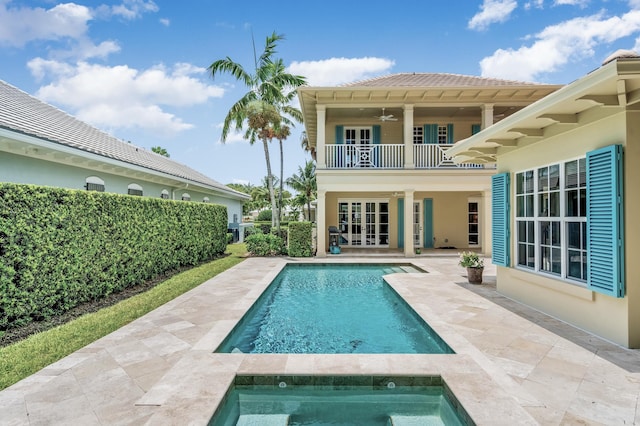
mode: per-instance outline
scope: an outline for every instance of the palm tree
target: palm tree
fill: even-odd
[[[317,195],[317,188],[315,172],[315,163],[312,161],[306,161],[304,168],[300,166],[298,168],[298,173],[293,175],[287,179],[287,185],[294,189],[300,194],[304,195],[307,206],[307,219],[311,221],[311,208],[310,203]]]
[[[164,148],[160,146],[153,146],[152,148],[151,146],[151,151],[155,153],[166,157],[170,157],[170,156],[167,150]]]
[[[267,37],[264,50],[260,57],[254,59],[255,73],[251,74],[229,57],[215,61],[208,67],[213,78],[220,73],[228,73],[244,84],[250,90],[230,108],[226,116],[223,125],[221,141],[225,142],[232,125],[238,130],[242,129],[245,121],[249,121],[249,127],[243,136],[252,144],[258,139],[262,140],[267,168],[267,175],[269,183],[269,191],[273,210],[272,223],[279,230],[279,222],[276,207],[275,192],[273,188],[273,176],[271,170],[268,143],[274,136],[274,129],[277,129],[282,121],[281,112],[287,112],[285,107],[292,98],[291,90],[305,84],[304,77],[286,73],[282,60],[273,60],[277,42],[285,38],[275,33]]]

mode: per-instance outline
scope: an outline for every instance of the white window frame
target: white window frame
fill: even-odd
[[[437,141],[439,145],[444,145],[448,144],[448,134],[447,125],[437,125]]]
[[[413,129],[413,144],[420,145],[420,144],[424,144],[424,127],[422,126],[414,126]]]
[[[578,191],[578,203],[580,207],[580,190],[586,191],[586,172],[581,174],[578,168],[578,187],[567,188],[566,170],[568,164],[576,161],[584,163],[586,157],[578,157],[544,165],[531,169],[521,170],[514,173],[515,183],[513,191],[515,224],[514,237],[512,244],[515,268],[534,273],[586,287],[586,275],[583,279],[570,276],[569,263],[569,250],[580,253],[586,263],[586,243],[579,249],[569,249],[569,224],[574,223],[586,223],[586,212],[578,211],[582,216],[568,216],[568,195],[570,191]],[[559,244],[543,244],[542,238],[543,227],[546,222],[556,222],[560,224],[557,228]],[[540,175],[556,166],[559,168],[558,189],[543,188],[541,182]],[[549,248],[560,251],[560,272],[554,272],[552,264],[545,263],[542,254],[542,248]],[[533,248],[533,266],[520,264],[520,245],[525,245]],[[526,173],[532,173],[532,192],[527,192],[528,186],[519,193],[519,178]],[[550,211],[542,207],[551,206],[552,193],[558,194],[557,216],[550,215]],[[527,242],[520,242],[521,236],[521,223],[525,223],[525,232],[533,232],[533,243]],[[581,239],[585,237],[583,224],[581,228]],[[519,205],[520,200],[524,201],[524,205]],[[528,201],[533,202],[532,206],[528,206]],[[530,261],[528,255],[526,262]]]

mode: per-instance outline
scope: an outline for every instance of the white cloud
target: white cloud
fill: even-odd
[[[133,20],[141,17],[143,13],[153,12],[157,12],[159,9],[157,5],[151,0],[146,1],[142,0],[124,0],[121,4],[112,6],[102,5],[98,8],[100,14],[106,17],[111,16],[115,16],[129,20]]]
[[[124,65],[111,67],[81,62],[74,66],[60,62],[38,58],[29,62],[28,66],[37,78],[46,75],[54,77],[54,82],[39,89],[37,96],[43,100],[70,108],[78,118],[104,128],[127,128],[136,127],[151,130],[157,133],[173,133],[192,128],[192,124],[186,123],[180,118],[162,109],[161,105],[169,107],[187,107],[205,102],[212,98],[222,97],[224,89],[208,85],[196,78],[185,74],[184,70],[190,68],[192,75],[198,68],[179,64],[171,71],[162,66],[140,71]]]
[[[621,16],[605,17],[603,12],[592,16],[576,18],[556,25],[550,26],[534,36],[535,42],[529,46],[523,46],[516,50],[512,49],[499,49],[492,56],[486,57],[480,62],[482,76],[529,81],[533,81],[542,74],[555,71],[574,60],[593,56],[595,47],[602,44],[609,44],[619,39],[640,32],[640,10],[633,10]]]
[[[506,21],[517,6],[517,2],[514,0],[485,0],[481,6],[481,11],[474,15],[468,23],[468,28],[476,30],[483,30],[493,23],[498,23]]]
[[[532,8],[543,9],[544,5],[544,0],[531,0],[533,1],[526,2],[524,5],[524,9],[527,10],[531,9]]]
[[[170,20],[166,18],[160,18],[159,21],[161,24],[167,27],[170,26]]]
[[[63,38],[78,38],[87,32],[87,22],[93,18],[90,9],[84,6],[71,3],[58,4],[51,9],[19,7],[6,7],[6,2],[0,2],[0,44],[5,44],[20,47],[33,40],[55,40]]]
[[[232,124],[229,132],[225,141],[226,142],[222,142],[221,137],[218,141],[218,143],[223,144],[228,144],[245,142],[248,143],[248,140],[243,137],[244,134],[244,130],[238,130],[234,128],[233,124]],[[215,126],[221,132],[224,126],[223,121]]]
[[[588,4],[590,0],[555,0],[553,5],[571,5],[575,6],[586,7]]]
[[[332,58],[324,60],[314,61],[294,61],[287,69],[288,72],[306,77],[308,86],[330,86],[348,83],[366,78],[370,76],[384,72],[388,72],[395,62],[389,59],[370,57],[362,58]]]

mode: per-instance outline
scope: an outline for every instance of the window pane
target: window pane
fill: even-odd
[[[561,272],[561,249],[557,248],[553,248],[552,250],[551,248],[551,257],[552,267],[551,272],[558,274],[562,273]]]
[[[472,202],[468,204],[469,208],[469,212],[478,212],[478,203],[474,202]]]
[[[539,216],[544,217],[545,217],[549,216],[549,212],[548,210],[549,206],[549,202],[548,198],[549,194],[545,193],[541,193],[540,195],[539,193]]]
[[[551,192],[549,195],[549,215],[552,217],[559,217],[560,215],[560,192]]]
[[[586,189],[580,189],[579,192],[580,192],[580,196],[579,203],[580,209],[578,215],[582,217],[586,217]]]
[[[579,216],[578,203],[578,190],[571,190],[566,192],[566,205],[567,213],[566,213],[568,217],[575,217]]]
[[[478,235],[469,235],[469,244],[471,245],[475,245],[479,244],[479,242]]]
[[[527,266],[527,245],[525,244],[518,244],[518,264],[523,266]]]
[[[571,161],[566,163],[565,164],[565,177],[566,185],[565,183],[566,188],[576,188],[578,185],[578,161]]]
[[[528,223],[527,221],[528,230],[527,234],[528,236],[527,241],[532,244],[535,243],[535,231],[534,233],[535,222],[531,221],[529,221]]]
[[[586,222],[582,222],[582,226],[581,227],[582,231],[581,236],[582,244],[581,248],[584,250],[587,250],[587,239],[586,237],[587,233],[586,228],[587,230],[587,226]]]
[[[560,188],[560,184],[559,180],[560,176],[560,166],[558,165],[554,165],[549,167],[549,189],[552,190],[557,190]]]
[[[516,213],[517,217],[524,217],[525,212],[524,203],[524,197],[522,196],[518,196],[516,200],[517,204],[516,209]]]
[[[550,222],[544,221],[546,222],[540,222],[540,244],[547,245],[551,244],[551,237],[550,232],[551,234]]]
[[[476,224],[469,224],[469,233],[476,234],[478,233],[478,225]]]
[[[526,216],[529,217],[533,217],[534,215],[534,196],[532,195],[527,195],[525,196],[526,212]]]
[[[548,173],[548,169],[546,168],[542,168],[538,169],[538,191],[548,191],[549,189]]]
[[[527,223],[524,221],[519,221],[517,222],[518,230],[518,242],[527,242],[526,237]]]
[[[528,259],[527,266],[534,268],[535,264],[534,265],[535,257],[535,246],[533,245],[528,245]]]
[[[568,240],[567,242],[570,249],[581,249],[581,227],[584,223],[576,222],[571,222],[567,224],[568,230],[567,234]]]
[[[524,188],[526,193],[532,193],[534,189],[533,181],[534,179],[534,172],[532,171],[526,171],[528,172],[524,172],[525,177],[524,178]]]
[[[516,194],[523,194],[524,192],[524,174],[522,173],[518,173],[516,176]]]
[[[560,246],[561,242],[560,223],[561,222],[551,222],[552,246]]]

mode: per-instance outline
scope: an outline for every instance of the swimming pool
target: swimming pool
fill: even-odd
[[[237,376],[222,404],[210,419],[209,426],[226,426],[247,424],[276,425],[385,425],[459,425],[474,424],[440,377],[320,376]]]
[[[408,265],[352,264],[289,264],[281,272],[215,352],[270,353],[329,353],[333,354],[356,353],[403,353],[408,354],[423,353],[454,353],[451,349],[404,301],[382,278],[388,273],[422,272]]]

